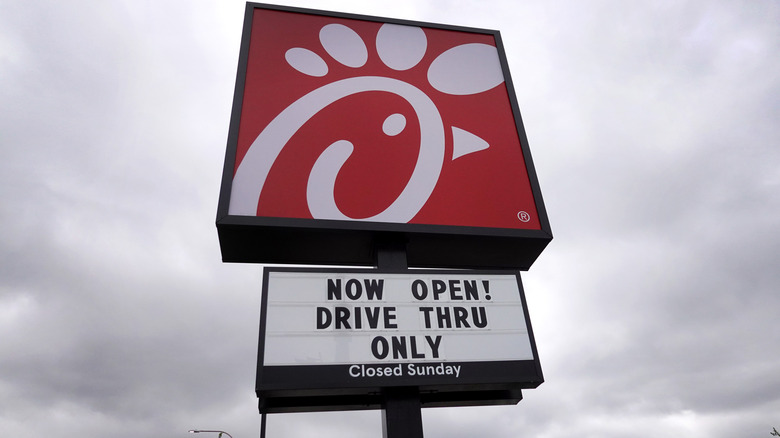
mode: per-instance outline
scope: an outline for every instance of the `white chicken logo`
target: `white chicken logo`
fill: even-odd
[[[304,95],[280,112],[256,137],[237,169],[233,179],[229,214],[251,216],[256,215],[259,197],[269,173],[281,151],[299,129],[318,113],[340,99],[364,92],[379,91],[393,93],[408,102],[418,119],[420,130],[420,144],[416,163],[407,184],[394,201],[382,211],[371,217],[348,217],[339,209],[334,194],[337,174],[354,150],[353,144],[346,140],[335,141],[326,148],[315,162],[307,183],[306,198],[311,215],[314,219],[359,220],[383,222],[407,223],[419,212],[431,195],[438,181],[445,158],[445,128],[451,129],[453,141],[452,160],[473,152],[487,149],[490,145],[478,136],[458,127],[446,125],[437,107],[431,98],[414,85],[394,78],[381,76],[356,76],[328,83]],[[493,45],[470,43],[453,47],[438,55],[428,67],[427,80],[437,91],[451,95],[470,95],[484,92],[504,82],[497,50]],[[419,65],[429,47],[425,33],[420,27],[384,23],[380,28],[375,41],[378,55],[385,66],[396,71],[403,71]],[[363,67],[368,59],[368,51],[364,41],[353,29],[341,24],[328,24],[320,29],[319,40],[327,54],[340,64],[354,68]],[[314,77],[327,77],[328,65],[322,57],[307,48],[293,47],[286,51],[285,58],[288,64],[302,74]],[[401,113],[388,114],[381,129],[385,135],[396,136],[406,128],[406,119]]]

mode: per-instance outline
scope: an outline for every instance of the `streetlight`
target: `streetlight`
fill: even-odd
[[[229,436],[227,437],[233,438],[230,434],[224,431],[216,430],[189,430],[189,433],[200,433],[204,432],[215,433],[219,433],[218,438],[222,438],[223,434]]]

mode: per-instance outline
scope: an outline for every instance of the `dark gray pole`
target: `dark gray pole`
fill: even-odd
[[[423,429],[419,391],[416,387],[400,387],[387,389],[384,394],[384,402],[382,414],[383,426],[383,438],[423,438]]]
[[[385,389],[383,393],[383,405],[382,410],[383,438],[423,438],[423,430],[421,404],[418,387],[395,387]],[[395,270],[404,270],[408,268],[406,253],[406,242],[401,239],[386,238],[376,241],[376,265],[378,269]]]

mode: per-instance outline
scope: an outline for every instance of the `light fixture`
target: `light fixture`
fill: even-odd
[[[223,434],[231,438],[233,438],[230,434],[224,431],[216,430],[189,430],[189,433],[200,433],[204,432],[213,433],[219,433],[218,438],[222,438]]]

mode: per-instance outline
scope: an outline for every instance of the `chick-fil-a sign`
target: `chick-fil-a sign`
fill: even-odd
[[[306,13],[299,9],[255,7],[247,17],[245,71],[237,90],[233,124],[237,131],[231,133],[234,150],[226,170],[230,192],[225,201],[228,216],[351,221],[528,230],[544,230],[546,223],[534,175],[529,175],[530,159],[508,79],[497,44],[497,32],[481,32],[357,18],[341,14]]]

